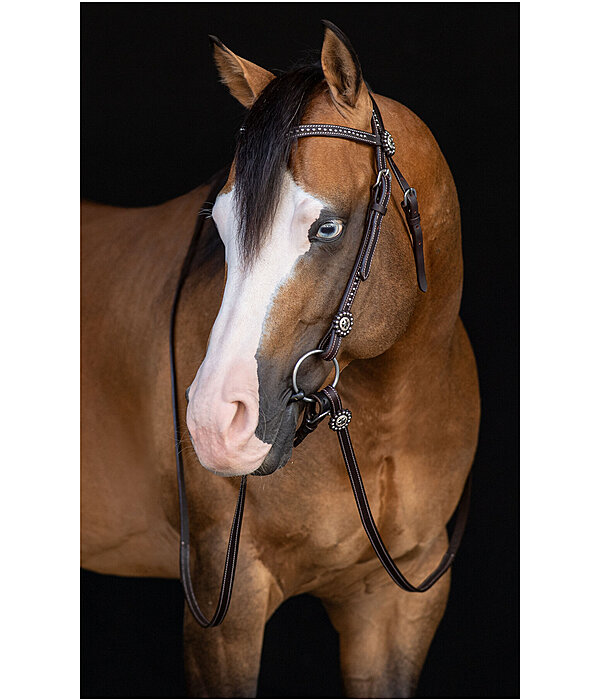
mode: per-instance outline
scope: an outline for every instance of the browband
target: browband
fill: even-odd
[[[374,146],[378,146],[382,145],[380,135],[348,127],[344,127],[339,125],[319,124],[304,124],[293,128],[290,132],[291,138],[299,138],[309,136],[326,136],[347,139]]]

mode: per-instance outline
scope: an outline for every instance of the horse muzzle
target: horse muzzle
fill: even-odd
[[[200,462],[207,469],[222,476],[236,476],[250,474],[260,467],[271,448],[271,444],[259,439],[256,434],[256,429],[259,422],[259,408],[258,393],[248,383],[240,380],[244,378],[231,373],[224,379],[203,364],[189,389],[186,421],[195,451]]]

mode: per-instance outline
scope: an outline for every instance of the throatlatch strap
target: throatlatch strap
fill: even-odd
[[[398,568],[383,542],[372,515],[351,441],[348,426],[351,419],[350,411],[343,409],[338,392],[330,385],[315,394],[322,404],[330,406],[331,417],[329,423],[330,427],[337,433],[342,453],[363,527],[379,560],[396,585],[408,592],[423,593],[433,586],[450,567],[458,549],[465,529],[469,507],[471,486],[471,472],[466,482],[456,512],[456,521],[447,550],[435,570],[418,585],[411,584]]]
[[[187,603],[193,616],[202,627],[214,627],[221,624],[226,615],[230,602],[234,582],[246,491],[246,475],[241,478],[240,489],[229,538],[219,599],[213,617],[209,619],[202,612],[194,594],[190,566],[190,551],[189,518],[185,484],[183,459],[180,446],[181,436],[178,412],[177,380],[175,354],[175,322],[178,303],[205,220],[202,216],[202,212],[211,203],[222,188],[227,177],[227,171],[219,173],[197,220],[195,229],[182,265],[174,297],[170,319],[169,342],[172,406],[179,499],[180,521],[180,575]]]

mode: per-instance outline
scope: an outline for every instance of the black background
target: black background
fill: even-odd
[[[419,697],[508,698],[518,697],[518,402],[518,4],[472,3],[340,3],[82,4],[82,196],[106,203],[131,206],[159,203],[194,188],[231,159],[235,134],[244,112],[218,81],[206,35],[215,34],[235,52],[269,69],[284,69],[322,44],[321,17],[335,22],[350,36],[372,89],[406,104],[428,124],[441,147],[453,173],[461,202],[465,279],[461,313],[477,356],[482,396],[482,418],[470,521],[455,568],[449,604],[424,668],[419,689]],[[181,632],[182,596],[178,582],[107,577],[83,571],[82,576],[82,697],[184,697]],[[264,697],[340,697],[336,636],[317,600],[303,595],[284,604],[267,625],[258,695]]]

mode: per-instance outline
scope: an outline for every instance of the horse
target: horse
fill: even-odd
[[[176,413],[186,417],[186,428],[176,447],[184,461],[189,516],[191,580],[202,607],[214,608],[221,588],[221,570],[237,488],[248,479],[246,518],[239,545],[237,578],[227,617],[220,626],[203,630],[187,607],[183,625],[187,687],[192,697],[255,697],[265,622],[286,599],[305,592],[320,598],[339,636],[342,679],[347,697],[411,697],[449,595],[450,572],[421,594],[399,589],[379,561],[363,531],[334,431],[319,429],[292,449],[306,395],[332,382],[334,367],[315,352],[297,374],[298,392],[290,379],[299,359],[316,347],[329,330],[359,250],[377,171],[371,146],[341,138],[290,138],[290,132],[314,123],[370,131],[374,103],[398,148],[397,161],[419,196],[427,279],[425,293],[415,265],[415,237],[403,214],[402,193],[392,191],[368,274],[355,295],[352,330],[339,346],[340,393],[353,410],[352,432],[373,514],[391,556],[410,580],[422,580],[448,548],[446,528],[461,494],[476,451],[480,407],[475,359],[458,311],[463,283],[459,204],[451,172],[431,132],[418,117],[397,101],[370,91],[350,40],[334,25],[326,21],[320,60],[277,75],[239,56],[213,37],[214,58],[221,80],[248,111],[231,168],[185,195],[156,206],[123,209],[84,201],[82,212],[82,566],[95,572],[128,576],[179,578],[180,517],[178,489],[174,467],[170,385],[170,313],[183,262],[187,263],[175,316]]]

